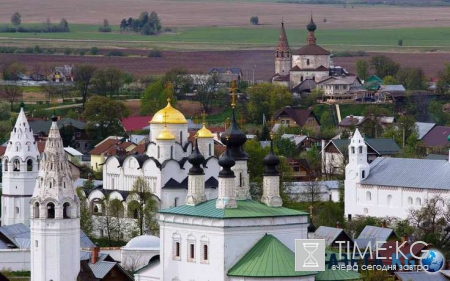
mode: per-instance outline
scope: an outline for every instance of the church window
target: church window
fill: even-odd
[[[181,238],[180,234],[175,232],[172,236],[173,241],[172,248],[172,256],[174,260],[180,260],[181,258]]]
[[[66,202],[65,204],[64,202],[63,209],[63,219],[67,219],[70,218],[69,211],[70,213],[70,203]]]
[[[276,54],[277,57],[279,57],[279,51],[277,51]]]
[[[15,159],[13,162],[13,171],[20,171],[20,161],[19,159]]]
[[[175,197],[174,200],[174,207],[177,207],[179,198],[177,197]]]
[[[286,56],[289,57],[290,55],[289,51],[288,51]]]
[[[31,146],[29,144],[27,147],[28,151],[31,151]]]
[[[160,158],[160,148],[158,145],[157,150],[157,158]]]
[[[371,196],[371,192],[369,191],[367,191],[366,194],[366,201],[371,201],[372,200]]]
[[[180,140],[179,141],[181,145],[183,142],[183,133],[184,132],[180,131]]]
[[[56,218],[55,217],[55,205],[52,203],[48,203],[47,206],[47,218],[52,219]]]
[[[50,180],[49,185],[50,190],[52,187],[52,182]]]
[[[170,159],[173,159],[173,146],[171,146],[170,149]]]
[[[27,159],[27,171],[32,171],[33,169],[33,162],[30,158],[28,161]]]
[[[281,51],[281,57],[284,57],[284,51]]]
[[[243,185],[243,180],[242,173],[239,173],[239,186],[242,187]]]
[[[360,146],[357,148],[359,149],[359,153],[362,154],[363,152],[363,148],[364,147]]]
[[[138,219],[138,209],[136,209],[138,208],[134,209],[133,213],[133,217],[134,219]]]
[[[202,260],[203,262],[207,262],[209,258],[209,251],[208,247],[209,248],[207,244],[203,244],[202,247]]]
[[[363,212],[365,213],[363,214],[368,214],[368,208],[364,208]]]
[[[387,198],[387,206],[391,206],[392,196],[393,195],[388,195]]]
[[[7,158],[4,162],[4,171],[8,171],[8,161]]]
[[[38,245],[38,240],[35,240],[35,246],[37,249]]]
[[[363,170],[362,173],[362,179],[366,178],[365,177],[365,170]]]
[[[190,261],[194,261],[195,259],[195,244],[191,243],[189,245],[189,259]]]
[[[304,78],[302,75],[300,78],[301,83],[302,81],[303,83]]]
[[[64,181],[63,183],[63,187],[65,190],[66,186],[66,183]]]
[[[19,214],[19,207],[15,207],[16,214]]]
[[[415,201],[415,204],[419,206],[421,205],[421,199],[417,197]]]
[[[39,207],[40,207],[38,202],[37,201],[34,205],[34,218],[39,218]]]
[[[175,242],[175,257],[180,257],[180,242]]]
[[[407,201],[408,205],[412,205],[413,203],[413,198],[412,197],[408,197]]]
[[[307,59],[307,66],[311,65],[310,64],[310,59]]]
[[[209,149],[209,156],[213,155],[212,154],[212,146],[210,143],[208,147]]]
[[[99,209],[97,205],[94,205],[93,210],[94,214],[98,214],[99,213]]]
[[[351,149],[351,153],[354,154],[355,154],[355,147],[352,146]]]

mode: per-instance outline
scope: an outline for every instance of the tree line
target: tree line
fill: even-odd
[[[40,26],[30,26],[26,27],[21,25],[22,21],[22,17],[20,13],[16,12],[11,16],[11,23],[15,26],[13,27],[4,26],[0,27],[0,32],[11,33],[19,32],[22,33],[53,33],[66,32],[70,32],[69,25],[66,19],[62,18],[58,24],[52,24],[49,18]]]
[[[119,26],[121,31],[131,31],[139,33],[143,35],[156,35],[160,32],[162,27],[161,25],[161,21],[156,12],[152,11],[150,14],[146,11],[143,11],[138,18],[134,18],[130,17],[127,19],[122,19]]]

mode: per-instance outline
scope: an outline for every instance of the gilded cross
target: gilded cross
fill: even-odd
[[[202,121],[203,125],[206,125],[206,113],[203,109],[201,116],[202,114]]]
[[[236,87],[236,81],[232,81],[231,84],[232,99],[232,103],[231,104],[232,108],[235,108],[236,104],[236,92],[237,88]]]

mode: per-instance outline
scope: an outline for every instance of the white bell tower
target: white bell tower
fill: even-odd
[[[52,116],[52,123],[40,165],[39,173],[31,202],[31,259],[31,281],[38,281],[51,280],[58,281],[75,281],[80,271],[80,233],[79,200],[73,187],[72,177],[67,156],[63,148],[63,143],[56,123],[57,118]]]
[[[33,191],[38,173],[38,163],[39,153],[32,132],[25,115],[22,104],[21,109],[7,145],[6,151],[2,160],[3,178],[2,210],[2,225],[9,225],[21,223],[30,226],[30,211],[29,204]]]
[[[348,149],[349,158],[349,162],[346,167],[345,172],[345,214],[350,215],[354,214],[359,212],[354,208],[357,208],[357,185],[363,180],[369,176],[370,171],[370,167],[367,161],[367,146],[362,135],[357,128],[351,140]]]

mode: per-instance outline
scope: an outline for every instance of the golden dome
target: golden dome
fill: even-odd
[[[210,130],[208,130],[205,126],[205,124],[203,124],[203,127],[197,132],[196,136],[199,138],[212,138],[214,137]]]
[[[169,131],[168,131],[166,127],[159,133],[159,135],[155,138],[158,140],[175,140],[175,138],[173,134]]]
[[[168,99],[168,103],[166,107],[160,110],[155,114],[150,122],[152,124],[187,124],[187,121],[184,115],[179,111],[171,106],[170,99]]]

